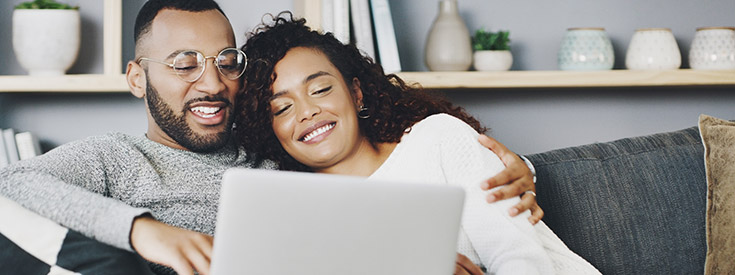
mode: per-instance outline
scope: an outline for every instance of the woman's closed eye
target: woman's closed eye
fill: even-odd
[[[332,86],[327,86],[327,87],[319,89],[309,94],[312,95],[321,95],[326,93],[332,90]]]
[[[273,108],[274,112],[273,115],[276,116],[277,116],[283,113],[289,109],[292,105],[293,104],[284,104],[286,105],[276,106],[277,107]]]

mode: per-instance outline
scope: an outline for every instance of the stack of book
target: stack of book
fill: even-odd
[[[395,32],[388,0],[294,0],[294,16],[307,19],[307,25],[316,30],[333,33],[334,36],[345,44],[354,43],[363,53],[382,65],[385,73],[401,72],[401,68]]]
[[[15,129],[9,128],[7,129],[0,129],[0,168],[4,167],[21,160],[29,159],[38,155],[42,154],[38,138],[32,132],[20,132],[16,133]]]

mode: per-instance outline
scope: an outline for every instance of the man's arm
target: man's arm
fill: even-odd
[[[171,267],[179,274],[184,275],[194,275],[194,270],[203,275],[209,274],[213,243],[213,238],[209,235],[168,225],[158,221],[148,216],[142,216],[135,219],[130,236],[130,241],[133,248],[137,252],[144,258],[149,261]]]
[[[527,210],[531,210],[531,215],[528,219],[534,225],[543,218],[544,212],[537,203],[534,193],[525,194],[529,191],[535,192],[535,187],[534,176],[527,164],[517,155],[496,140],[484,135],[480,135],[479,140],[482,145],[488,148],[498,155],[507,168],[505,169],[481,185],[483,190],[489,190],[495,187],[502,186],[503,187],[487,195],[487,201],[491,203],[500,200],[506,199],[517,196],[521,196],[521,202],[509,210],[510,215],[514,216]]]
[[[87,140],[64,145],[41,156],[19,162],[0,170],[0,194],[18,203],[24,207],[64,226],[77,231],[89,237],[122,249],[131,250],[128,238],[134,218],[150,211],[146,209],[132,207],[118,200],[106,196],[111,191],[106,187],[107,177],[104,165],[116,165],[112,163],[106,163],[100,153],[102,149],[111,150],[112,146],[103,142]]]

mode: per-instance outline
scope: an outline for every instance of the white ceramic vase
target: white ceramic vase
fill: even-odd
[[[63,75],[73,64],[77,57],[80,45],[80,16],[78,10],[60,9],[56,10],[48,9],[18,9],[13,11],[12,26],[13,32],[12,36],[14,52],[20,65],[28,71],[30,75],[39,76],[52,76]]]
[[[693,40],[689,53],[689,63],[692,69],[699,70],[735,70],[735,27],[707,27],[705,28],[698,28]]]
[[[675,38],[670,29],[666,28],[650,28],[646,29],[638,29],[634,34],[629,45],[626,55],[626,68],[633,70],[669,70],[678,69],[681,65],[681,54]]]
[[[439,12],[430,29],[425,47],[425,62],[428,68],[432,71],[467,71],[472,64],[472,58],[471,38],[468,30],[458,11],[458,5],[456,0],[443,0],[439,2]]]
[[[508,50],[485,50],[481,51],[475,51],[473,55],[473,60],[474,68],[479,71],[506,71],[510,69],[512,65],[513,59],[511,52]]]

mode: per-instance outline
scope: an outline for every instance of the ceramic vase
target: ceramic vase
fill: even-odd
[[[506,71],[510,69],[512,65],[513,59],[511,52],[508,50],[483,50],[474,52],[473,56],[473,60],[474,68],[478,71]]]
[[[603,28],[569,28],[562,40],[561,46],[558,53],[558,65],[560,70],[609,70],[613,68],[614,62],[614,52],[611,42]]]
[[[458,4],[456,0],[443,0],[439,2],[439,12],[430,29],[425,46],[425,62],[428,68],[432,71],[467,71],[470,67],[472,63],[472,58],[471,37],[467,28],[458,11]]]
[[[626,68],[633,70],[669,70],[678,69],[681,65],[681,54],[675,38],[670,29],[666,28],[650,28],[648,29],[637,29],[631,39],[626,56]]]
[[[50,9],[18,9],[13,11],[12,26],[12,34],[13,48],[17,59],[21,66],[27,70],[31,76],[50,76],[63,75],[73,64],[77,57],[80,45],[80,16],[78,10],[60,9],[56,10]]]
[[[691,45],[689,53],[689,63],[692,69],[699,70],[735,70],[735,27],[707,27],[705,28],[698,28]]]

